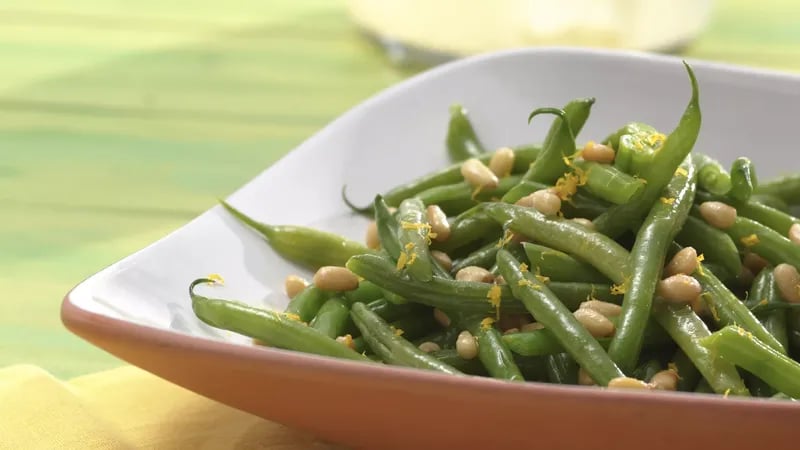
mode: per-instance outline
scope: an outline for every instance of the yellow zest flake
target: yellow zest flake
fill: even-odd
[[[758,304],[762,306],[765,305],[767,305],[769,303],[767,299],[764,299],[760,300]]]
[[[415,244],[411,242],[408,242],[404,247],[407,251],[411,251],[414,248]]]
[[[401,336],[404,334],[404,330],[395,327],[390,325],[390,328],[393,332],[395,336]]]
[[[728,398],[729,394],[731,390],[731,388],[727,388],[729,389],[726,389],[723,395],[723,398]]]
[[[663,203],[669,205],[673,204],[675,202],[675,198],[671,198],[661,197],[660,200]]]
[[[471,196],[471,200],[476,200],[476,198],[480,193],[483,189],[484,187],[483,185],[479,185],[472,191]]]
[[[756,234],[752,234],[748,236],[746,236],[741,238],[741,242],[747,247],[751,247],[756,245],[760,243],[760,241],[757,235]]]
[[[401,228],[407,230],[412,229],[417,231],[419,235],[425,238],[428,244],[431,244],[431,239],[436,237],[438,235],[431,231],[431,225],[427,223],[414,223],[403,221],[401,223]],[[410,250],[409,245],[414,245],[411,243],[406,244],[406,248]]]
[[[284,313],[284,316],[289,319],[292,320],[300,322],[300,316],[296,314],[292,313]]]
[[[616,295],[622,295],[626,293],[627,287],[627,283],[622,283],[621,285],[613,284],[610,290],[611,294]]]
[[[678,167],[675,172],[674,175],[677,176],[684,176],[684,177],[688,176],[688,172],[683,168],[682,167]]]
[[[662,144],[666,140],[666,136],[664,134],[658,133],[654,133],[647,136],[646,141],[651,147],[655,147],[657,143],[658,144]]]
[[[481,330],[486,330],[490,329],[495,322],[495,320],[490,317],[485,317],[487,318],[482,319],[480,323],[480,326]]]
[[[550,278],[541,274],[541,269],[538,265],[536,268],[535,278],[542,283],[548,283],[550,280]]]
[[[496,246],[498,248],[502,248],[512,240],[514,236],[512,231],[510,229],[506,229],[502,238],[501,238]]]
[[[401,252],[398,257],[397,264],[396,266],[397,270],[402,270],[406,265],[408,261],[408,254],[405,252]]]
[[[584,171],[577,167],[574,167],[572,171],[567,172],[557,180],[555,185],[551,190],[562,200],[570,200],[573,195],[577,192],[577,188],[586,184],[588,179],[588,174]],[[566,156],[564,161],[567,161]]]
[[[418,256],[417,252],[412,252],[414,253],[411,253],[409,258],[406,264],[406,266],[410,266],[411,265],[416,261]]]
[[[519,269],[522,272],[528,272],[529,270],[529,266],[524,262],[520,264]]]
[[[352,349],[356,346],[354,346],[354,341],[351,335],[350,334],[346,334],[343,336],[341,336],[336,339],[336,341],[341,343],[347,347]]]
[[[225,283],[223,277],[220,275],[216,273],[212,273],[205,277],[213,282],[213,284],[218,284],[222,285]]]
[[[487,293],[486,297],[491,305],[496,309],[497,318],[499,319],[500,305],[502,300],[501,295],[502,291],[499,285],[494,284]]]
[[[533,283],[532,281],[525,278],[518,280],[518,286],[527,286],[534,289],[540,290],[541,288],[542,287],[538,285]]]
[[[678,379],[682,379],[682,378],[679,373],[677,366],[674,362],[670,362],[669,364],[668,362],[668,370],[674,373]]]

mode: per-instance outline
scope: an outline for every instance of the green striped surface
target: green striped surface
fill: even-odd
[[[346,109],[412,73],[391,67],[378,50],[363,40],[348,20],[343,4],[334,1],[238,0],[231,2],[110,2],[102,0],[45,0],[26,2],[10,0],[0,5],[0,197],[4,213],[0,224],[0,304],[0,366],[23,362],[37,364],[64,378],[122,364],[65,331],[59,320],[60,299],[72,286],[90,274],[175,229],[231,192]],[[800,5],[790,0],[772,1],[719,0],[710,26],[686,52],[688,56],[797,71],[800,66]]]

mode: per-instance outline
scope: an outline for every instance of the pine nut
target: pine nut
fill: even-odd
[[[355,347],[354,341],[351,335],[347,333],[347,335],[337,337],[335,340],[340,343],[352,349],[356,348]]]
[[[440,242],[446,241],[450,237],[451,229],[446,215],[438,205],[428,205],[426,211],[428,221],[431,227],[431,232],[436,233],[435,241]]]
[[[728,228],[734,224],[737,217],[737,213],[736,209],[725,203],[714,201],[703,202],[699,207],[699,211],[704,220],[711,225],[717,228],[724,229]]]
[[[421,343],[418,348],[422,351],[426,353],[436,352],[437,351],[441,350],[441,348],[438,344],[434,342],[427,341],[422,343]]]
[[[498,185],[499,181],[496,175],[482,162],[474,157],[463,162],[461,166],[461,173],[467,183],[476,188],[489,189],[495,189]]]
[[[788,232],[788,237],[792,242],[796,244],[800,244],[800,224],[796,223],[790,227],[790,228]]]
[[[333,266],[323,266],[314,274],[313,281],[315,286],[322,290],[339,292],[353,290],[357,288],[359,283],[358,277],[347,269],[343,267]]]
[[[658,372],[652,377],[650,381],[650,385],[655,389],[662,390],[668,390],[673,391],[677,390],[678,378],[677,373],[673,370],[663,370]]]
[[[308,282],[302,278],[296,275],[290,275],[285,278],[284,286],[286,295],[291,299],[293,298],[301,292],[308,286]]]
[[[595,311],[599,313],[608,318],[612,317],[616,317],[620,315],[622,309],[620,305],[615,304],[598,300],[589,300],[581,303],[578,309],[590,309]]]
[[[496,150],[492,156],[489,163],[489,168],[497,177],[502,178],[508,176],[512,170],[515,157],[514,151],[511,148],[503,147]]]
[[[496,275],[494,282],[499,285],[504,285],[507,283],[502,275],[498,275],[497,277]]]
[[[784,300],[791,303],[800,303],[800,275],[795,267],[785,263],[777,265],[773,271],[775,282]]]
[[[430,253],[434,260],[436,260],[445,271],[449,272],[452,267],[452,261],[450,257],[445,253],[441,251],[437,250],[432,250]]]
[[[582,158],[587,161],[593,161],[601,163],[610,163],[614,161],[615,157],[615,150],[609,146],[591,141],[589,141],[582,150],[581,155]]]
[[[609,381],[608,388],[633,389],[650,389],[649,385],[643,381],[635,378],[625,377],[618,377]]]
[[[691,275],[697,268],[699,264],[696,250],[692,247],[685,247],[676,253],[664,269],[664,275],[668,277],[679,273],[687,275]]]
[[[572,221],[581,225],[588,229],[593,230],[595,229],[594,223],[590,220],[585,218],[573,218]]]
[[[493,283],[494,277],[492,273],[486,269],[478,266],[468,266],[459,270],[455,275],[455,279],[461,281],[467,281],[489,283]]]
[[[524,332],[533,331],[542,329],[546,328],[540,323],[536,322],[532,322],[532,323],[525,324],[521,326],[520,330]]]
[[[578,372],[578,384],[585,386],[592,386],[596,385],[596,383],[589,374],[588,372],[581,367]]]
[[[476,340],[470,332],[465,330],[460,333],[457,338],[456,345],[457,354],[463,359],[468,359],[466,360],[474,359],[478,353],[478,345]]]
[[[656,290],[657,295],[673,303],[686,304],[690,303],[702,293],[702,288],[699,282],[692,277],[684,274],[676,274],[662,280],[658,283]]]
[[[608,337],[613,335],[615,331],[615,326],[608,318],[596,311],[591,309],[584,309],[583,308],[576,310],[573,314],[574,316],[593,337]]]
[[[442,327],[446,328],[450,326],[451,320],[448,315],[438,308],[434,308],[433,313],[434,318]]]
[[[557,214],[561,208],[561,199],[554,193],[547,189],[541,189],[529,195],[531,206],[543,214],[550,216]]]
[[[368,225],[367,225],[365,241],[368,248],[373,249],[378,249],[380,246],[380,240],[378,232],[377,225],[375,221],[370,221]]]
[[[752,273],[756,274],[760,273],[763,269],[769,265],[768,261],[759,255],[753,252],[747,252],[743,258],[742,262],[744,266],[748,268]]]

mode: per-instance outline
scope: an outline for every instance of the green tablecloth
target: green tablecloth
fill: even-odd
[[[36,364],[63,378],[120,365],[119,361],[66,332],[59,320],[61,296],[86,276],[174,230],[261,171],[336,116],[372,94],[410,75],[389,65],[378,50],[362,39],[348,20],[343,4],[326,0],[237,0],[230,2],[110,2],[99,0],[42,0],[34,3],[6,2],[0,8],[0,196],[3,207],[0,242],[0,367],[21,362]],[[792,0],[719,0],[709,28],[686,50],[687,56],[796,71],[800,68],[800,4]]]

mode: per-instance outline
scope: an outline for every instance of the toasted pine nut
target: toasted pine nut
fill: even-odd
[[[367,225],[365,241],[368,248],[373,249],[378,249],[380,246],[380,240],[378,232],[377,225],[375,221],[370,221],[368,225]]]
[[[469,331],[464,330],[457,336],[456,346],[457,354],[463,359],[472,359],[476,357],[478,353],[478,345],[476,340]]]
[[[529,195],[531,206],[540,212],[548,216],[554,215],[560,211],[562,202],[558,195],[547,189],[542,189],[537,191],[536,191]]]
[[[463,281],[470,281],[488,283],[493,282],[494,278],[493,274],[486,269],[478,266],[467,266],[458,271],[455,276],[456,280]]]
[[[752,273],[757,274],[759,273],[769,264],[768,261],[756,253],[752,252],[747,252],[743,258],[742,262],[744,266],[751,270]]]
[[[286,295],[291,299],[293,298],[301,292],[308,286],[308,282],[302,278],[296,275],[290,275],[285,278],[284,286]]]
[[[528,195],[521,198],[515,202],[515,205],[524,207],[528,208],[532,208],[534,207],[533,203],[533,199],[532,195]]]
[[[652,377],[650,381],[650,385],[655,389],[662,390],[669,390],[674,391],[677,389],[678,379],[678,374],[673,370],[663,370],[658,372]]]
[[[573,313],[574,316],[593,337],[608,337],[613,335],[615,331],[615,326],[609,319],[600,313],[592,309],[580,308]]]
[[[348,291],[356,289],[359,283],[358,277],[347,269],[343,267],[333,266],[323,266],[314,274],[313,281],[315,286],[322,290],[331,291]]]
[[[352,349],[354,349],[355,348],[354,341],[351,335],[349,334],[345,334],[347,335],[337,337],[335,340],[340,343]]]
[[[508,176],[511,172],[515,158],[515,153],[511,148],[503,147],[496,150],[492,156],[489,163],[489,168],[497,177],[502,178]]]
[[[734,224],[737,217],[737,210],[731,206],[721,202],[713,201],[709,201],[707,202],[703,202],[699,207],[699,211],[704,220],[711,225],[717,228],[724,229],[728,228]]]
[[[502,275],[499,275],[495,277],[494,283],[499,285],[503,285],[507,283]]]
[[[593,161],[601,163],[610,163],[614,161],[615,157],[615,150],[609,146],[591,141],[589,141],[582,150],[581,155],[582,158],[587,161]]]
[[[433,312],[433,316],[437,323],[446,328],[450,326],[451,320],[448,315],[438,308],[434,308]]]
[[[432,250],[430,253],[434,260],[436,260],[444,270],[449,272],[452,267],[452,261],[450,257],[445,253],[441,251],[437,250]]]
[[[608,388],[636,389],[650,389],[650,386],[646,383],[644,381],[629,377],[618,377],[609,381]]]
[[[750,287],[754,281],[755,277],[754,273],[747,267],[743,266],[741,271],[737,278],[737,280],[741,286],[746,287]]]
[[[529,331],[533,331],[542,329],[546,328],[540,323],[536,322],[532,322],[532,323],[525,324],[520,327],[520,330],[525,332]]]
[[[467,183],[476,188],[493,189],[498,186],[499,181],[496,175],[482,162],[476,158],[470,158],[462,163],[461,168],[461,173]]]
[[[699,316],[704,317],[708,317],[709,311],[705,301],[702,296],[702,295],[698,296],[689,303],[693,311]]]
[[[505,334],[512,334],[520,332],[521,331],[517,328],[509,328],[502,333]]]
[[[613,303],[597,300],[589,300],[581,303],[578,309],[590,309],[595,311],[599,313],[608,318],[612,317],[616,317],[620,315],[622,310],[621,306]]]
[[[591,386],[596,385],[596,383],[589,374],[586,370],[581,367],[578,372],[578,385]]]
[[[594,224],[591,220],[584,218],[573,218],[572,221],[581,225],[587,228],[587,229],[594,230],[595,228]]]
[[[438,205],[428,205],[426,211],[428,221],[431,227],[431,232],[436,233],[435,241],[442,242],[447,240],[450,236],[450,226],[446,215]]]
[[[658,282],[656,290],[657,295],[673,303],[679,303],[686,304],[690,303],[702,293],[702,288],[699,282],[693,277],[681,273],[673,275]]]
[[[429,353],[441,350],[441,348],[438,344],[434,342],[427,341],[422,343],[421,343],[418,348],[422,351],[426,353]]]
[[[685,247],[676,253],[664,269],[664,276],[671,276],[680,273],[687,275],[691,275],[697,268],[699,264],[697,260],[697,251],[692,247]]]
[[[790,228],[788,232],[788,237],[792,242],[796,244],[800,244],[800,224],[796,223],[790,227]]]
[[[773,271],[775,282],[784,300],[791,303],[800,303],[800,275],[795,267],[785,263],[777,265]]]

